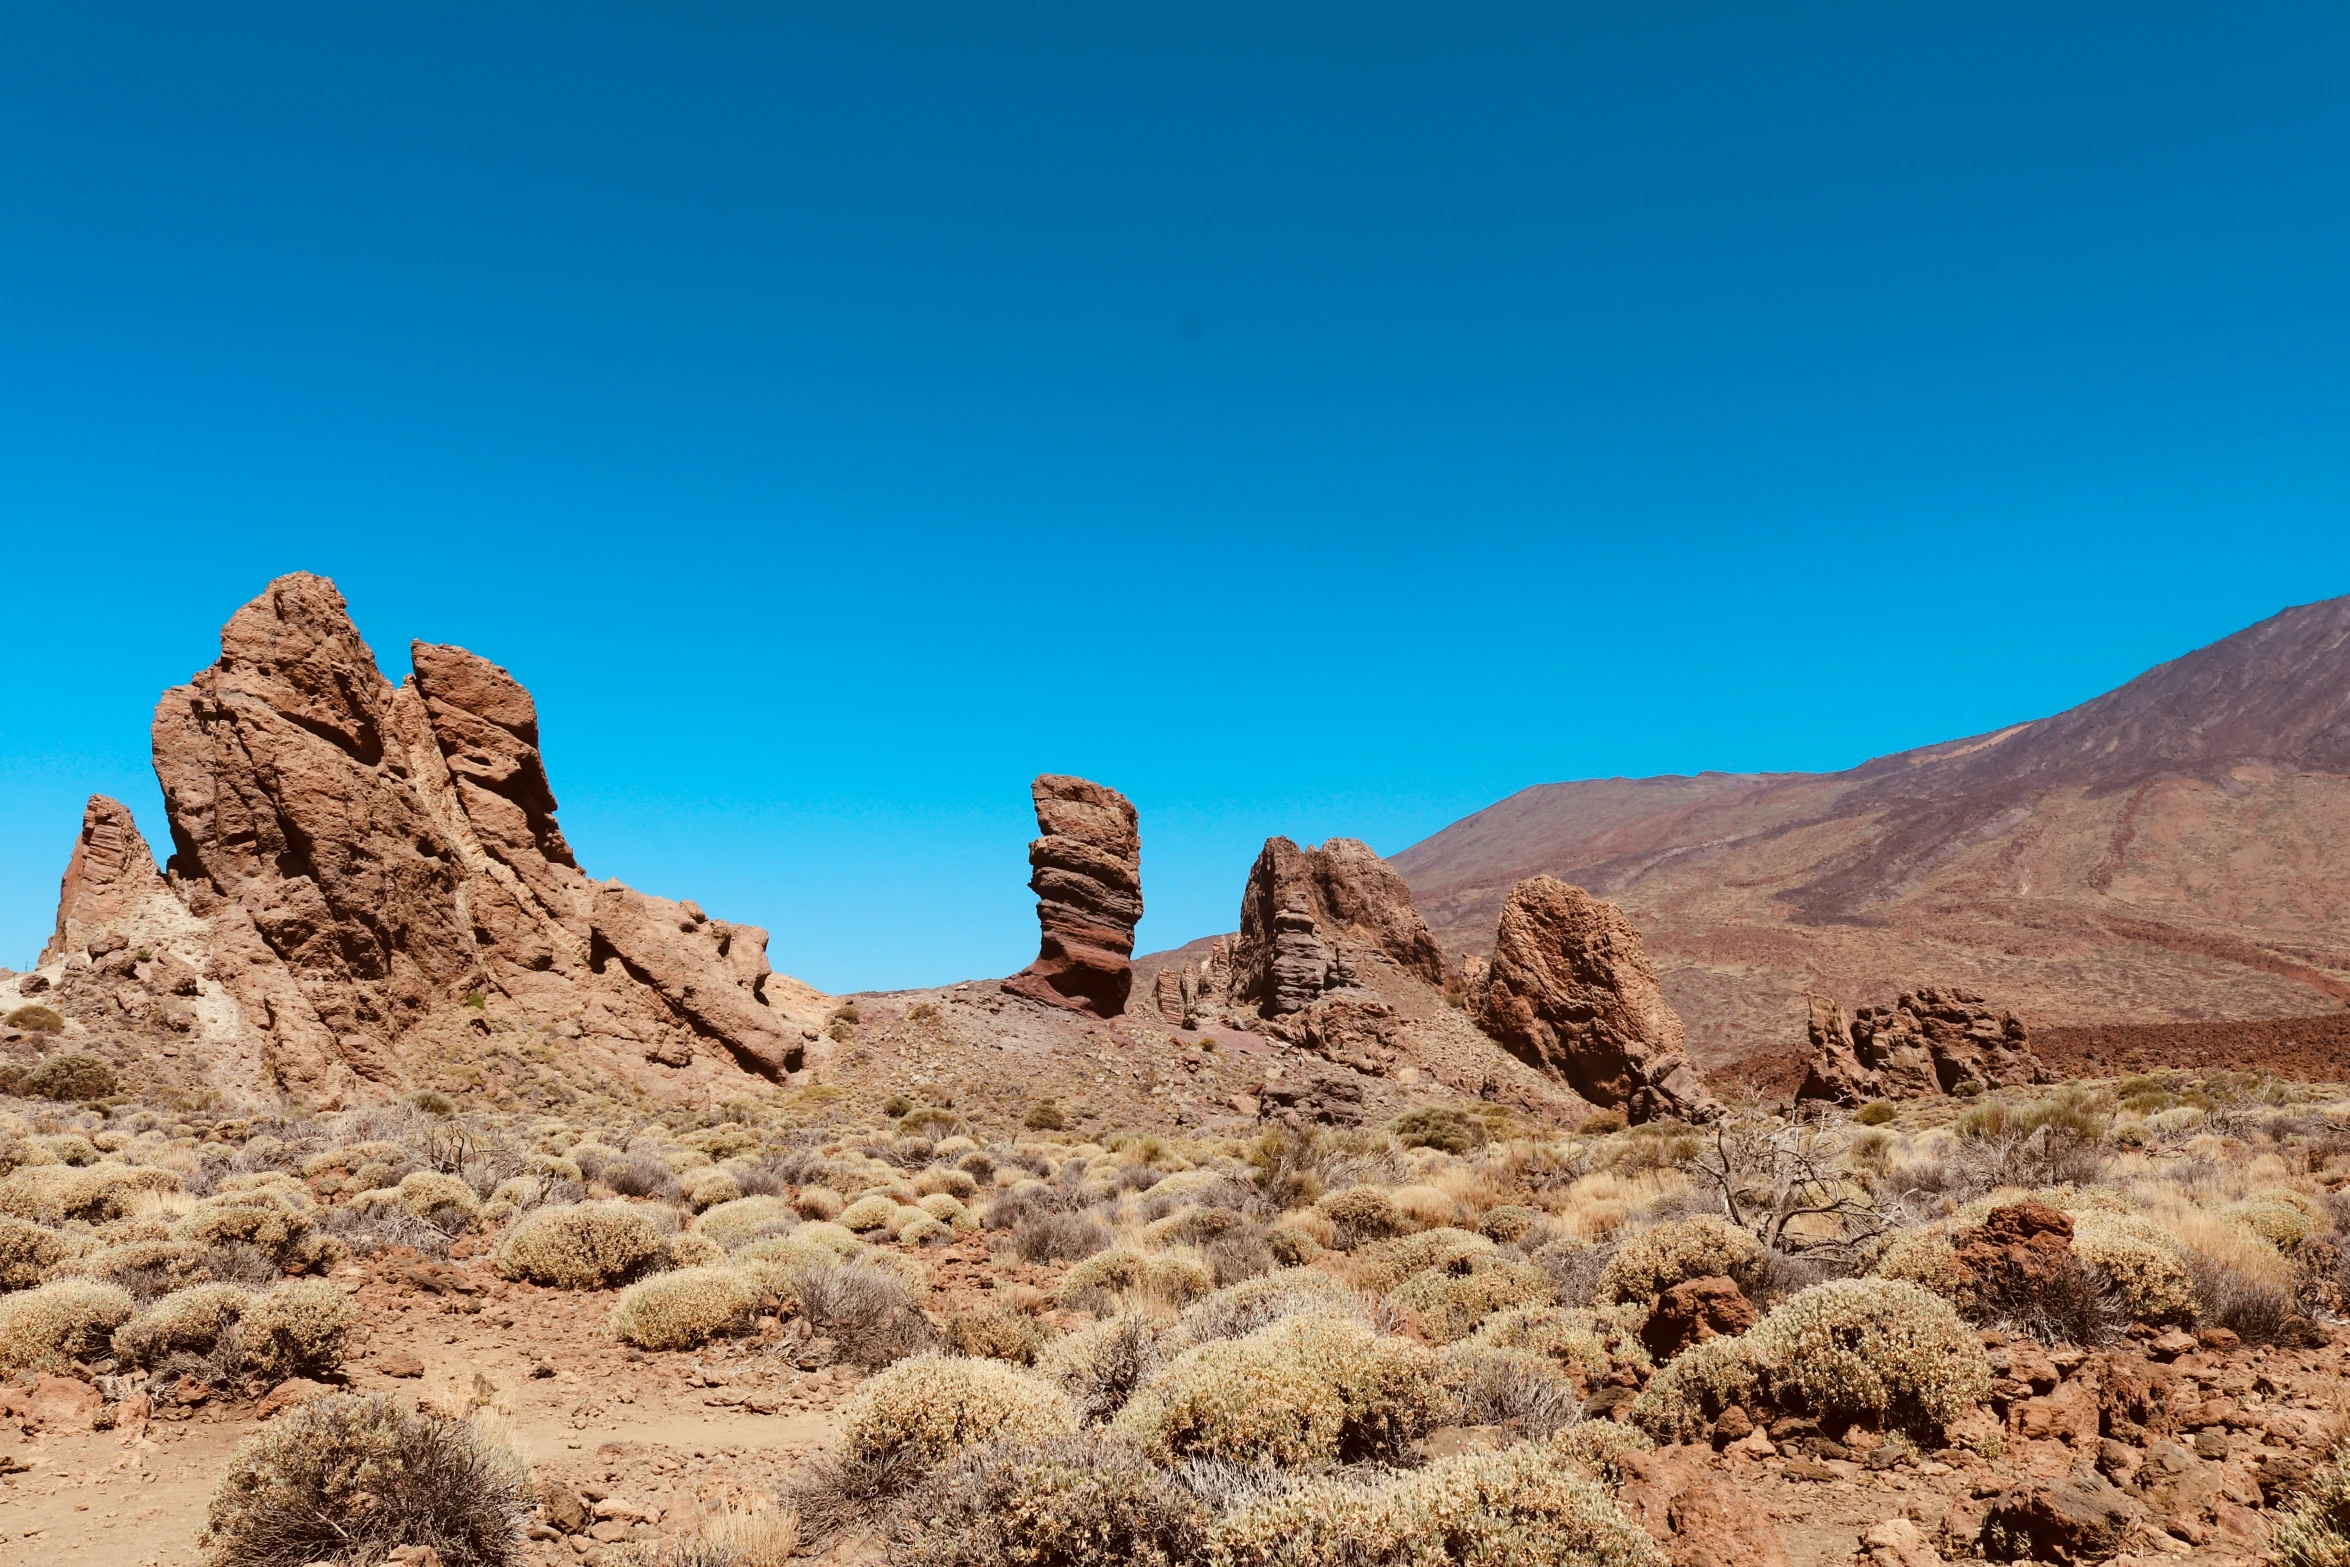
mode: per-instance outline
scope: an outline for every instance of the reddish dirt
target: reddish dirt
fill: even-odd
[[[2265,1071],[2297,1080],[2338,1081],[2350,1075],[2350,1010],[2321,1016],[2247,1021],[2104,1025],[2039,1029],[2032,1034],[2033,1049],[2061,1077],[2109,1076],[2169,1068]]]

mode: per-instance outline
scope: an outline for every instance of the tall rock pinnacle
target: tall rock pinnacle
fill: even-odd
[[[1040,833],[1029,849],[1041,939],[1038,960],[1004,983],[1006,991],[1112,1018],[1123,1013],[1130,988],[1134,932],[1143,912],[1139,867],[1138,816],[1132,804],[1117,791],[1080,778],[1044,774],[1033,781],[1032,794]]]

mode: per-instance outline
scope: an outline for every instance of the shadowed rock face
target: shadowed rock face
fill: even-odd
[[[128,808],[109,797],[91,796],[61,886],[55,931],[41,953],[41,963],[52,962],[87,939],[87,933],[127,920],[150,898],[163,891],[164,882]]]
[[[1812,997],[1808,1036],[1813,1056],[1797,1098],[1856,1104],[1866,1100],[1942,1096],[1964,1081],[1992,1087],[2048,1081],[2047,1071],[2030,1049],[2025,1025],[2013,1014],[1994,1010],[1976,993],[1953,987],[1923,987],[1901,996],[1894,1005],[1861,1007],[1848,1024],[1839,1005],[1826,998]]]
[[[1232,958],[1237,995],[1268,1018],[1302,1011],[1330,991],[1346,988],[1355,978],[1361,952],[1376,952],[1428,983],[1442,988],[1448,975],[1444,956],[1416,910],[1402,878],[1366,845],[1353,839],[1332,838],[1318,848],[1302,848],[1284,836],[1268,839],[1251,870],[1243,898],[1240,932]]]
[[[233,997],[269,1078],[328,1103],[360,1081],[397,1081],[396,1041],[432,1011],[474,991],[502,995],[533,1016],[627,1057],[683,1068],[702,1056],[773,1079],[798,1068],[810,1032],[769,1006],[765,931],[711,919],[696,907],[586,878],[559,830],[530,694],[505,670],[461,648],[414,643],[415,679],[398,689],[383,678],[331,581],[301,573],[276,580],[223,629],[221,659],[158,703],[152,741],[175,850],[169,866],[171,892],[204,926],[205,972]],[[61,930],[104,880],[136,872],[114,838],[136,830],[93,805],[61,905]]]
[[[1563,1081],[1591,1103],[1620,1108],[1636,1123],[1663,1116],[1707,1120],[1721,1113],[1683,1054],[1683,1025],[1663,997],[1636,930],[1618,909],[1554,878],[1536,877],[1514,887],[1500,917],[1492,962],[1478,1005],[1479,1025],[1521,1059]]]
[[[1123,1014],[1132,982],[1131,963],[1135,928],[1143,913],[1139,868],[1138,816],[1132,804],[1119,792],[1080,778],[1044,774],[1034,781],[1032,795],[1041,836],[1030,844],[1031,888],[1037,895],[1041,955],[1026,970],[1003,983],[1006,991],[1109,1018]]]

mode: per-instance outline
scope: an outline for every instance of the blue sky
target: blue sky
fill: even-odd
[[[1069,770],[1123,787],[1143,811],[1148,947],[1227,928],[1261,838],[1357,835],[1389,853],[1527,783],[1705,769],[1823,769],[2061,709],[2287,605],[2349,592],[2350,102],[2350,14],[2337,4],[1195,5],[115,5],[13,5],[0,101],[0,963],[30,960],[86,793],[114,792],[164,841],[145,737],[155,695],[213,658],[220,622],[281,571],[333,575],[394,679],[410,636],[460,643],[510,666],[537,694],[564,825],[588,869],[771,927],[775,966],[838,990],[1009,972],[1030,957],[1026,779]]]

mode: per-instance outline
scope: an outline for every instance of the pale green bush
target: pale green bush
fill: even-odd
[[[1464,1338],[1495,1313],[1509,1308],[1539,1305],[1553,1299],[1556,1287],[1549,1273],[1532,1264],[1470,1258],[1468,1271],[1460,1273],[1425,1271],[1411,1276],[1389,1296],[1394,1305],[1419,1313],[1422,1334],[1433,1344],[1449,1344]]]
[[[2336,1446],[2329,1461],[2292,1497],[2290,1509],[2277,1525],[2270,1544],[2277,1567],[2350,1567],[2350,1447]]]
[[[758,1292],[750,1278],[730,1267],[719,1266],[690,1268],[657,1274],[631,1285],[622,1295],[610,1319],[613,1332],[624,1341],[645,1349],[668,1350],[689,1348],[741,1331],[749,1322],[758,1302]]]
[[[114,1356],[129,1365],[151,1368],[169,1355],[182,1352],[202,1355],[211,1352],[224,1332],[238,1324],[254,1298],[251,1292],[239,1285],[213,1283],[193,1286],[164,1296],[114,1332],[111,1342]]]
[[[1655,1225],[1626,1239],[1601,1273],[1598,1289],[1601,1299],[1619,1302],[1646,1302],[1664,1290],[1699,1277],[1728,1276],[1750,1295],[1759,1287],[1766,1260],[1764,1249],[1751,1234],[1719,1217],[1704,1215]]]
[[[1431,1270],[1450,1270],[1469,1258],[1490,1255],[1497,1247],[1487,1237],[1456,1228],[1435,1228],[1411,1235],[1372,1243],[1356,1248],[1347,1261],[1347,1278],[1358,1287],[1378,1293],[1393,1291],[1413,1274]]]
[[[1989,1395],[1990,1366],[1978,1338],[1947,1301],[1907,1282],[1865,1278],[1830,1281],[1803,1291],[1781,1304],[1744,1336],[1706,1341],[1682,1353],[1652,1380],[1631,1413],[1634,1421],[1659,1440],[1689,1441],[1729,1404],[1749,1405],[1759,1392],[1779,1407],[1801,1408],[1827,1421],[1865,1417],[1932,1436]]]
[[[1470,1337],[1470,1342],[1493,1347],[1531,1350],[1554,1360],[1588,1390],[1620,1361],[1646,1369],[1650,1358],[1635,1336],[1607,1324],[1591,1312],[1550,1305],[1525,1305],[1501,1311],[1482,1322]]]
[[[928,1468],[964,1448],[992,1440],[1035,1441],[1074,1433],[1078,1422],[1068,1399],[1052,1384],[998,1360],[923,1355],[904,1360],[876,1374],[856,1391],[842,1411],[843,1442],[850,1454],[869,1460],[902,1453]]]
[[[1166,1459],[1195,1456],[1293,1465],[1389,1454],[1434,1423],[1443,1403],[1428,1350],[1404,1340],[1379,1337],[1360,1322],[1333,1316],[1290,1316],[1243,1338],[1212,1341],[1184,1353],[1155,1375],[1121,1411],[1114,1425]]]
[[[729,1259],[726,1249],[710,1238],[697,1232],[687,1231],[668,1237],[664,1249],[668,1263],[675,1268],[698,1268],[722,1265]]]
[[[134,1300],[126,1290],[103,1284],[69,1278],[0,1297],[0,1375],[27,1370],[54,1370],[75,1359],[96,1360],[108,1351],[113,1333],[133,1316]]]
[[[778,1197],[765,1195],[739,1197],[707,1207],[696,1222],[695,1229],[729,1251],[775,1233],[787,1233],[798,1228],[800,1220],[792,1205]]]
[[[942,1191],[924,1196],[918,1205],[922,1212],[958,1231],[972,1231],[979,1228],[979,1220],[955,1194]]]
[[[1559,1470],[1541,1447],[1528,1443],[1502,1452],[1443,1459],[1370,1488],[1339,1479],[1311,1479],[1278,1496],[1238,1508],[1214,1525],[1211,1559],[1235,1567],[1596,1567],[1666,1567],[1667,1555],[1647,1532],[1626,1518],[1603,1488]]]
[[[621,1283],[663,1255],[664,1237],[647,1216],[623,1200],[539,1207],[522,1217],[507,1233],[496,1251],[496,1265],[504,1277],[572,1289],[602,1289]]]
[[[1558,1433],[1549,1443],[1549,1449],[1559,1462],[1577,1467],[1613,1488],[1621,1485],[1626,1475],[1622,1460],[1627,1453],[1653,1450],[1656,1444],[1640,1429],[1613,1421],[1593,1419],[1577,1423]]]
[[[1166,1337],[1165,1348],[1173,1355],[1210,1341],[1243,1337],[1288,1317],[1305,1314],[1345,1317],[1369,1325],[1369,1313],[1361,1294],[1330,1274],[1314,1270],[1294,1269],[1269,1273],[1219,1290],[1186,1309]]]
[[[143,1194],[178,1190],[179,1177],[169,1170],[107,1162],[82,1166],[47,1164],[17,1168],[0,1180],[0,1213],[46,1225],[74,1219],[97,1223],[127,1216]]]
[[[1213,1273],[1198,1259],[1174,1253],[1146,1253],[1115,1247],[1082,1260],[1070,1268],[1058,1284],[1055,1295],[1064,1303],[1074,1302],[1093,1291],[1154,1299],[1178,1305],[1203,1297],[1213,1289]]]
[[[306,1191],[282,1181],[223,1191],[205,1199],[170,1225],[171,1238],[209,1247],[243,1244],[256,1248],[284,1269],[313,1270],[330,1264],[345,1254],[340,1242],[318,1231],[318,1210]]]
[[[75,1253],[75,1247],[64,1237],[45,1227],[12,1217],[0,1216],[0,1290],[12,1291],[31,1288],[43,1282],[54,1269]]]
[[[712,1167],[689,1172],[681,1181],[687,1200],[698,1211],[741,1199],[743,1194],[739,1184],[732,1173],[721,1168]]]
[[[2282,1188],[2259,1192],[2225,1210],[2227,1215],[2255,1231],[2285,1254],[2292,1254],[2304,1241],[2324,1228],[2319,1207],[2303,1193]]]
[[[481,1204],[470,1186],[457,1176],[431,1171],[417,1171],[404,1176],[396,1189],[401,1206],[416,1217],[426,1218],[443,1206],[455,1208],[470,1218],[478,1216]]]
[[[896,1213],[899,1205],[893,1199],[882,1193],[868,1193],[838,1212],[836,1223],[853,1232],[863,1232],[884,1228]]]
[[[893,1238],[902,1244],[912,1246],[951,1238],[953,1230],[952,1226],[919,1210],[899,1210],[913,1215],[894,1228]]]
[[[1972,1310],[1975,1295],[1973,1274],[1959,1263],[1948,1225],[1939,1222],[1898,1232],[1887,1242],[1869,1270],[1872,1276],[1912,1283],[1951,1302],[1962,1311]]]
[[[2086,1213],[2076,1215],[2071,1248],[2077,1258],[2109,1279],[2133,1319],[2153,1323],[2187,1322],[2195,1316],[2194,1281],[2183,1250],[2175,1238],[2154,1221],[2133,1215]]]
[[[246,1366],[271,1381],[295,1376],[316,1377],[335,1371],[346,1356],[358,1326],[357,1305],[337,1286],[325,1280],[294,1279],[278,1284],[246,1305],[240,1327]]]

